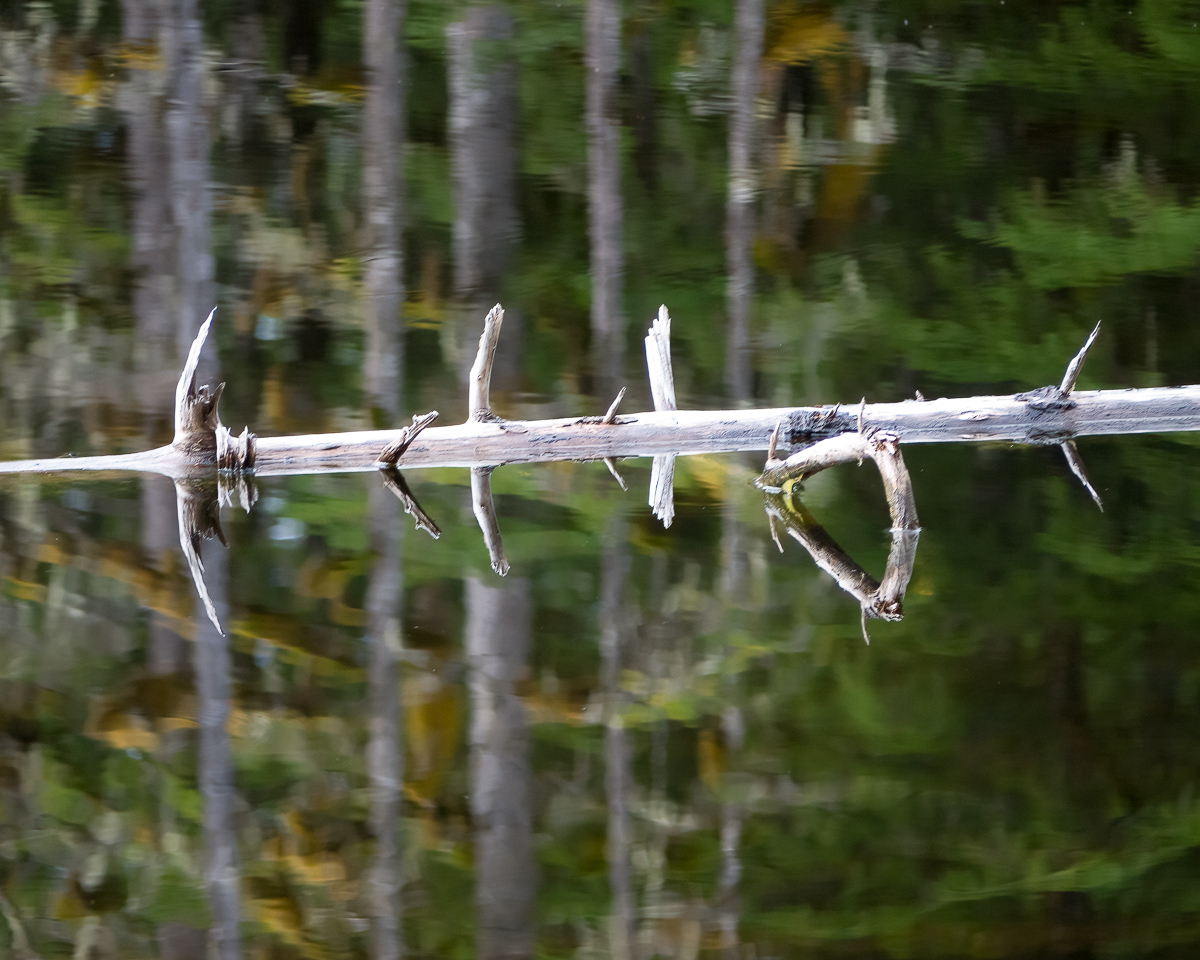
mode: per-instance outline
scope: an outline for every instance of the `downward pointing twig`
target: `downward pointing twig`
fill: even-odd
[[[394,494],[401,503],[406,513],[413,517],[417,528],[425,531],[434,539],[439,539],[442,533],[436,524],[424,511],[408,486],[402,474],[391,465],[380,470],[385,488]]]
[[[623,491],[628,491],[628,486],[620,474],[617,469],[615,460],[610,457],[605,457],[604,462],[610,473],[618,483]]]
[[[1102,513],[1104,509],[1101,497],[1091,482],[1086,470],[1083,460],[1073,440],[1068,440],[1059,445],[1072,472],[1076,476],[1093,499]]]
[[[471,484],[473,512],[481,528],[490,557],[492,569],[500,576],[505,576],[510,568],[505,553],[493,501],[490,479],[493,467],[471,468]]]

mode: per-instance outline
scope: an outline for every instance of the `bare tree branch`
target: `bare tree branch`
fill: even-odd
[[[401,435],[386,446],[379,456],[379,464],[387,466],[394,466],[407,450],[417,436],[439,416],[436,410],[423,415],[413,415],[411,425],[402,428]]]
[[[491,378],[499,336],[504,316],[504,310],[500,304],[496,304],[486,316],[476,358],[470,372],[468,409],[470,420],[482,422],[497,419],[491,409],[489,395]]]
[[[1067,395],[1073,391],[1077,380],[1088,354],[1096,340],[1101,328],[1101,323],[1099,322],[1090,334],[1082,347],[1068,365],[1059,389],[1062,394]]]

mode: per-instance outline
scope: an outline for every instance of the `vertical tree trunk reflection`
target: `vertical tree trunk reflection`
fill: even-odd
[[[635,912],[630,851],[632,842],[630,806],[633,786],[632,757],[628,732],[622,723],[620,686],[622,639],[626,631],[625,597],[630,567],[630,560],[625,523],[615,518],[610,524],[602,554],[601,585],[601,677],[605,700],[605,787],[608,811],[607,834],[607,856],[612,909],[610,933],[611,955],[618,960],[632,958],[635,939]]]
[[[371,541],[375,556],[366,597],[369,658],[368,688],[370,729],[367,757],[371,788],[370,821],[377,848],[369,880],[370,892],[372,960],[395,960],[404,953],[401,922],[402,846],[401,820],[404,772],[404,757],[401,735],[402,710],[399,665],[402,643],[401,621],[403,592],[402,544],[403,526],[394,500],[383,487],[372,485],[370,491]]]
[[[588,137],[590,270],[592,283],[591,326],[593,341],[593,367],[598,380],[596,393],[607,395],[615,391],[622,367],[624,326],[622,308],[623,240],[623,212],[621,186],[620,127],[617,102],[621,23],[620,8],[616,0],[588,0],[586,15],[586,46],[587,86],[586,109]]]
[[[749,316],[753,291],[754,171],[755,108],[760,86],[760,64],[765,24],[763,0],[738,0],[736,15],[736,46],[732,88],[733,110],[729,125],[729,180],[726,213],[727,316],[726,387],[732,400],[747,401],[752,395],[752,360],[749,336]]]
[[[229,638],[221,635],[201,610],[194,617],[195,624],[194,667],[199,708],[199,739],[198,780],[204,803],[202,826],[205,855],[205,877],[212,917],[211,936],[216,956],[222,960],[236,960],[241,956],[239,870],[234,823],[235,791],[232,749],[228,724],[231,710],[232,689]],[[223,550],[210,550],[205,563],[209,592],[219,619],[228,623],[228,607],[226,599],[227,559]]]
[[[525,706],[516,692],[516,683],[526,672],[532,632],[529,581],[522,579],[509,580],[502,586],[489,586],[473,576],[466,581],[466,641],[472,714],[470,732],[470,803],[475,832],[477,955],[484,960],[533,957],[534,947],[533,909],[536,893],[536,872],[533,853],[529,729]]]
[[[364,58],[367,80],[363,118],[364,178],[363,200],[367,226],[365,281],[367,300],[367,346],[364,376],[365,390],[372,404],[389,424],[399,412],[403,341],[401,312],[404,298],[402,236],[403,212],[403,163],[405,115],[404,61],[401,42],[406,0],[368,0],[364,20]]]

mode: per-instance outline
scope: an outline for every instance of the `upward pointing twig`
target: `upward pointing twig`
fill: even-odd
[[[423,415],[413,415],[411,425],[404,427],[399,437],[387,445],[379,456],[379,464],[386,466],[394,466],[418,435],[439,416],[438,411],[432,411]]]
[[[176,388],[175,407],[175,443],[179,445],[194,428],[193,411],[197,394],[195,385],[196,373],[201,353],[217,309],[215,306],[200,328],[192,344]],[[217,387],[217,399],[222,390]]]
[[[470,373],[469,390],[469,420],[484,421],[496,418],[490,407],[489,393],[491,377],[500,331],[504,316],[504,310],[500,304],[496,304],[486,315],[483,332],[480,338],[478,351]]]
[[[648,369],[655,410],[677,410],[672,366],[670,340],[671,319],[665,305],[661,305],[656,318],[652,323],[645,339],[645,345]]]
[[[1079,375],[1089,352],[1097,338],[1102,324],[1099,322],[1090,334],[1082,347],[1068,365],[1059,389],[1061,393],[1065,395],[1071,393],[1074,388]]]

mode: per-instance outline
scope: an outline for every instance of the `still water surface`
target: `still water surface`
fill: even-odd
[[[680,459],[674,524],[665,530],[645,504],[649,463],[622,462],[627,494],[594,462],[502,467],[491,478],[511,573],[497,577],[474,520],[466,470],[416,470],[407,480],[444,535],[417,532],[375,474],[260,479],[251,511],[226,506],[202,556],[224,638],[203,614],[178,540],[175,487],[164,477],[4,478],[0,496],[0,954],[17,958],[662,957],[1187,957],[1200,941],[1200,502],[1193,437],[1141,437],[1080,442],[1106,511],[1098,512],[1055,448],[959,445],[906,451],[924,528],[902,623],[876,623],[864,645],[857,608],[794,542],[777,553],[753,479],[763,462],[745,454]],[[876,401],[1010,391],[1053,382],[1090,328],[1106,323],[1081,385],[1138,386],[1200,382],[1200,35],[1191,6],[1169,0],[1128,4],[681,2],[351,3],[65,1],[0,7],[0,445],[4,458],[137,451],[167,440],[181,353],[214,302],[220,318],[206,376],[227,382],[223,420],[268,435],[392,426],[433,408],[451,423],[466,413],[465,373],[488,306],[508,308],[492,396],[508,417],[599,414],[626,383],[629,411],[650,404],[639,339],[661,301],[671,306],[680,406]],[[890,523],[877,475],[869,466],[826,471],[804,486],[802,501],[864,568],[882,575]]]

